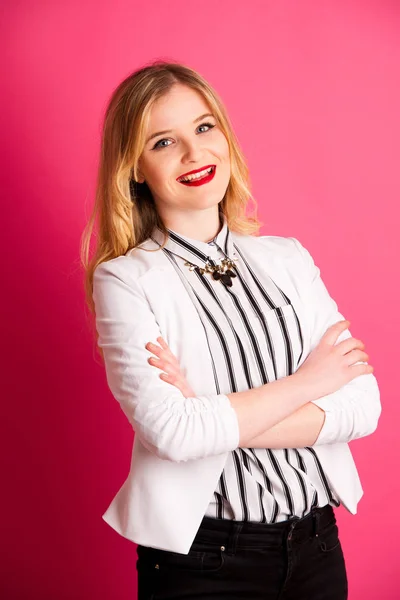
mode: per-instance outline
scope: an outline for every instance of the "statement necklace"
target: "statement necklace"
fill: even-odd
[[[239,259],[231,259],[227,257],[222,260],[220,264],[216,265],[212,260],[208,258],[204,268],[193,264],[188,261],[187,260],[184,264],[189,267],[189,270],[194,270],[198,271],[202,275],[207,272],[211,273],[213,280],[220,280],[225,286],[230,287],[232,286],[232,278],[237,277],[236,273],[232,270],[235,266],[234,262]]]

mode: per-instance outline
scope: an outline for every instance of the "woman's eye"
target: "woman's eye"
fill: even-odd
[[[170,140],[164,139],[163,139],[159,141],[154,145],[153,149],[159,148],[162,147],[168,147],[164,145],[160,145],[163,143],[161,142],[167,142]]]
[[[153,149],[165,148],[169,146],[171,144],[166,145],[162,145],[164,141],[165,142],[171,141],[169,140],[165,138],[160,140],[153,146]],[[215,125],[211,123],[203,123],[197,128],[199,129],[203,127],[206,127],[210,128],[205,131],[201,131],[200,133],[205,133],[215,127]]]
[[[215,128],[215,125],[210,123],[204,123],[198,126],[200,127],[198,128],[203,127],[209,127],[211,130],[214,126]]]

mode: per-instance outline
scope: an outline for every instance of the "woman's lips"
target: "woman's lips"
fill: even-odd
[[[214,178],[216,170],[216,166],[215,165],[210,173],[200,178],[192,180],[193,181],[180,181],[178,182],[184,185],[192,187],[197,186],[195,187],[205,184],[209,182]]]
[[[189,176],[190,175],[199,173],[202,171],[210,169],[210,168],[216,166],[212,164],[210,164],[202,167],[188,172],[184,174],[177,178],[178,180],[183,177]]]

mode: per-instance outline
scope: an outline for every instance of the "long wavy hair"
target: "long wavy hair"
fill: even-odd
[[[158,213],[147,183],[137,184],[139,160],[144,148],[146,132],[151,108],[158,99],[169,92],[174,84],[181,83],[199,92],[208,104],[228,142],[230,154],[231,177],[224,197],[219,204],[219,211],[225,215],[230,229],[242,234],[257,235],[262,224],[256,216],[257,205],[251,194],[248,168],[223,103],[216,92],[199,73],[182,64],[157,60],[135,71],[120,83],[112,94],[105,112],[102,134],[94,207],[81,236],[80,259],[85,272],[84,284],[86,301],[91,313],[95,312],[93,297],[93,274],[98,264],[125,254],[129,250],[139,245],[149,237],[157,224],[167,239],[168,233]],[[245,211],[250,201],[254,203],[254,215],[247,216]],[[94,248],[90,257],[92,244]]]

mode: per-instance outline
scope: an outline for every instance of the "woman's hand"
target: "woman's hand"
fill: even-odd
[[[354,364],[360,361],[367,362],[369,357],[364,350],[365,346],[361,340],[350,337],[336,344],[338,338],[343,331],[347,329],[350,323],[348,320],[342,320],[329,327],[318,344],[312,351],[301,366],[294,374],[299,382],[304,382],[312,392],[313,397],[321,397],[336,391],[356,377],[373,372],[374,368],[368,364]]]
[[[178,388],[186,398],[195,396],[195,393],[187,382],[185,377],[182,372],[178,361],[168,346],[164,339],[160,336],[157,340],[161,346],[159,346],[150,342],[146,344],[145,348],[157,356],[159,358],[149,357],[148,362],[153,366],[157,367],[166,372],[159,375],[160,378]]]

